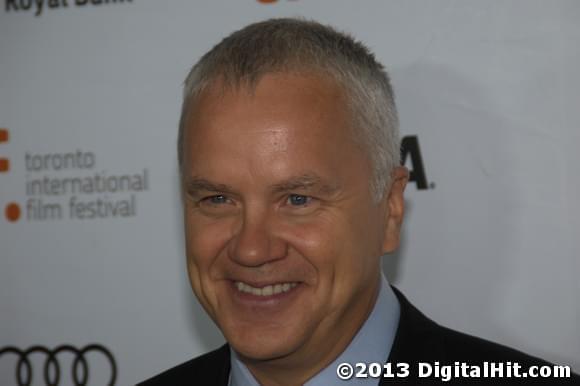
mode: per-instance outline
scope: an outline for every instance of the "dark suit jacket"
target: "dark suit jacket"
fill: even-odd
[[[468,378],[455,378],[447,382],[435,377],[418,378],[418,362],[427,362],[434,366],[436,362],[453,365],[455,361],[482,366],[483,362],[516,362],[523,367],[520,374],[532,365],[542,366],[551,364],[513,349],[443,327],[428,318],[413,306],[397,289],[393,287],[401,306],[400,320],[388,361],[392,364],[392,374],[398,373],[396,363],[409,363],[409,373],[408,377],[386,378],[381,379],[380,386],[405,384],[412,385],[456,385],[475,384],[498,385],[580,385],[580,377],[572,373],[572,378],[484,378],[480,379]],[[141,386],[179,386],[184,385],[227,386],[229,377],[230,367],[229,346],[226,344],[216,350],[196,358],[164,372],[138,385]],[[344,383],[337,378],[337,385]]]

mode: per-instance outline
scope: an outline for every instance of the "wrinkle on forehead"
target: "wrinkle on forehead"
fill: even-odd
[[[325,180],[320,176],[314,173],[306,173],[301,175],[293,176],[269,186],[268,190],[275,194],[296,191],[314,191],[326,194],[332,194],[340,189],[340,185],[335,182],[329,182]],[[215,182],[200,176],[195,175],[185,181],[185,189],[189,194],[194,195],[200,191],[220,193],[237,193],[236,188],[227,184]]]

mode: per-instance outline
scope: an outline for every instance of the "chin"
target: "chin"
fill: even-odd
[[[299,345],[299,337],[295,334],[286,334],[274,333],[266,334],[258,331],[254,332],[244,331],[244,333],[234,337],[226,337],[229,343],[239,355],[251,360],[264,361],[273,360],[285,357],[293,353]]]

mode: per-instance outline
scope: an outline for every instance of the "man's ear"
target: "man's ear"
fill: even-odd
[[[409,178],[409,173],[406,167],[402,166],[398,166],[393,169],[391,176],[391,182],[385,193],[386,198],[385,225],[385,232],[383,242],[383,253],[390,253],[394,251],[398,248],[400,241],[400,230],[402,225],[404,214],[404,191]]]

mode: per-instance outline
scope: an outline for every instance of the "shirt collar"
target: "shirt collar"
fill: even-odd
[[[381,274],[381,283],[378,296],[372,311],[367,319],[348,346],[332,363],[306,382],[303,386],[326,386],[336,384],[354,386],[359,386],[377,385],[379,380],[371,378],[353,378],[349,381],[341,381],[336,374],[336,369],[339,363],[347,362],[354,366],[358,362],[370,363],[377,362],[383,363],[387,361],[395,337],[400,315],[400,306],[396,296],[385,278]],[[260,386],[248,369],[238,357],[234,350],[230,346],[231,368],[229,386]]]

